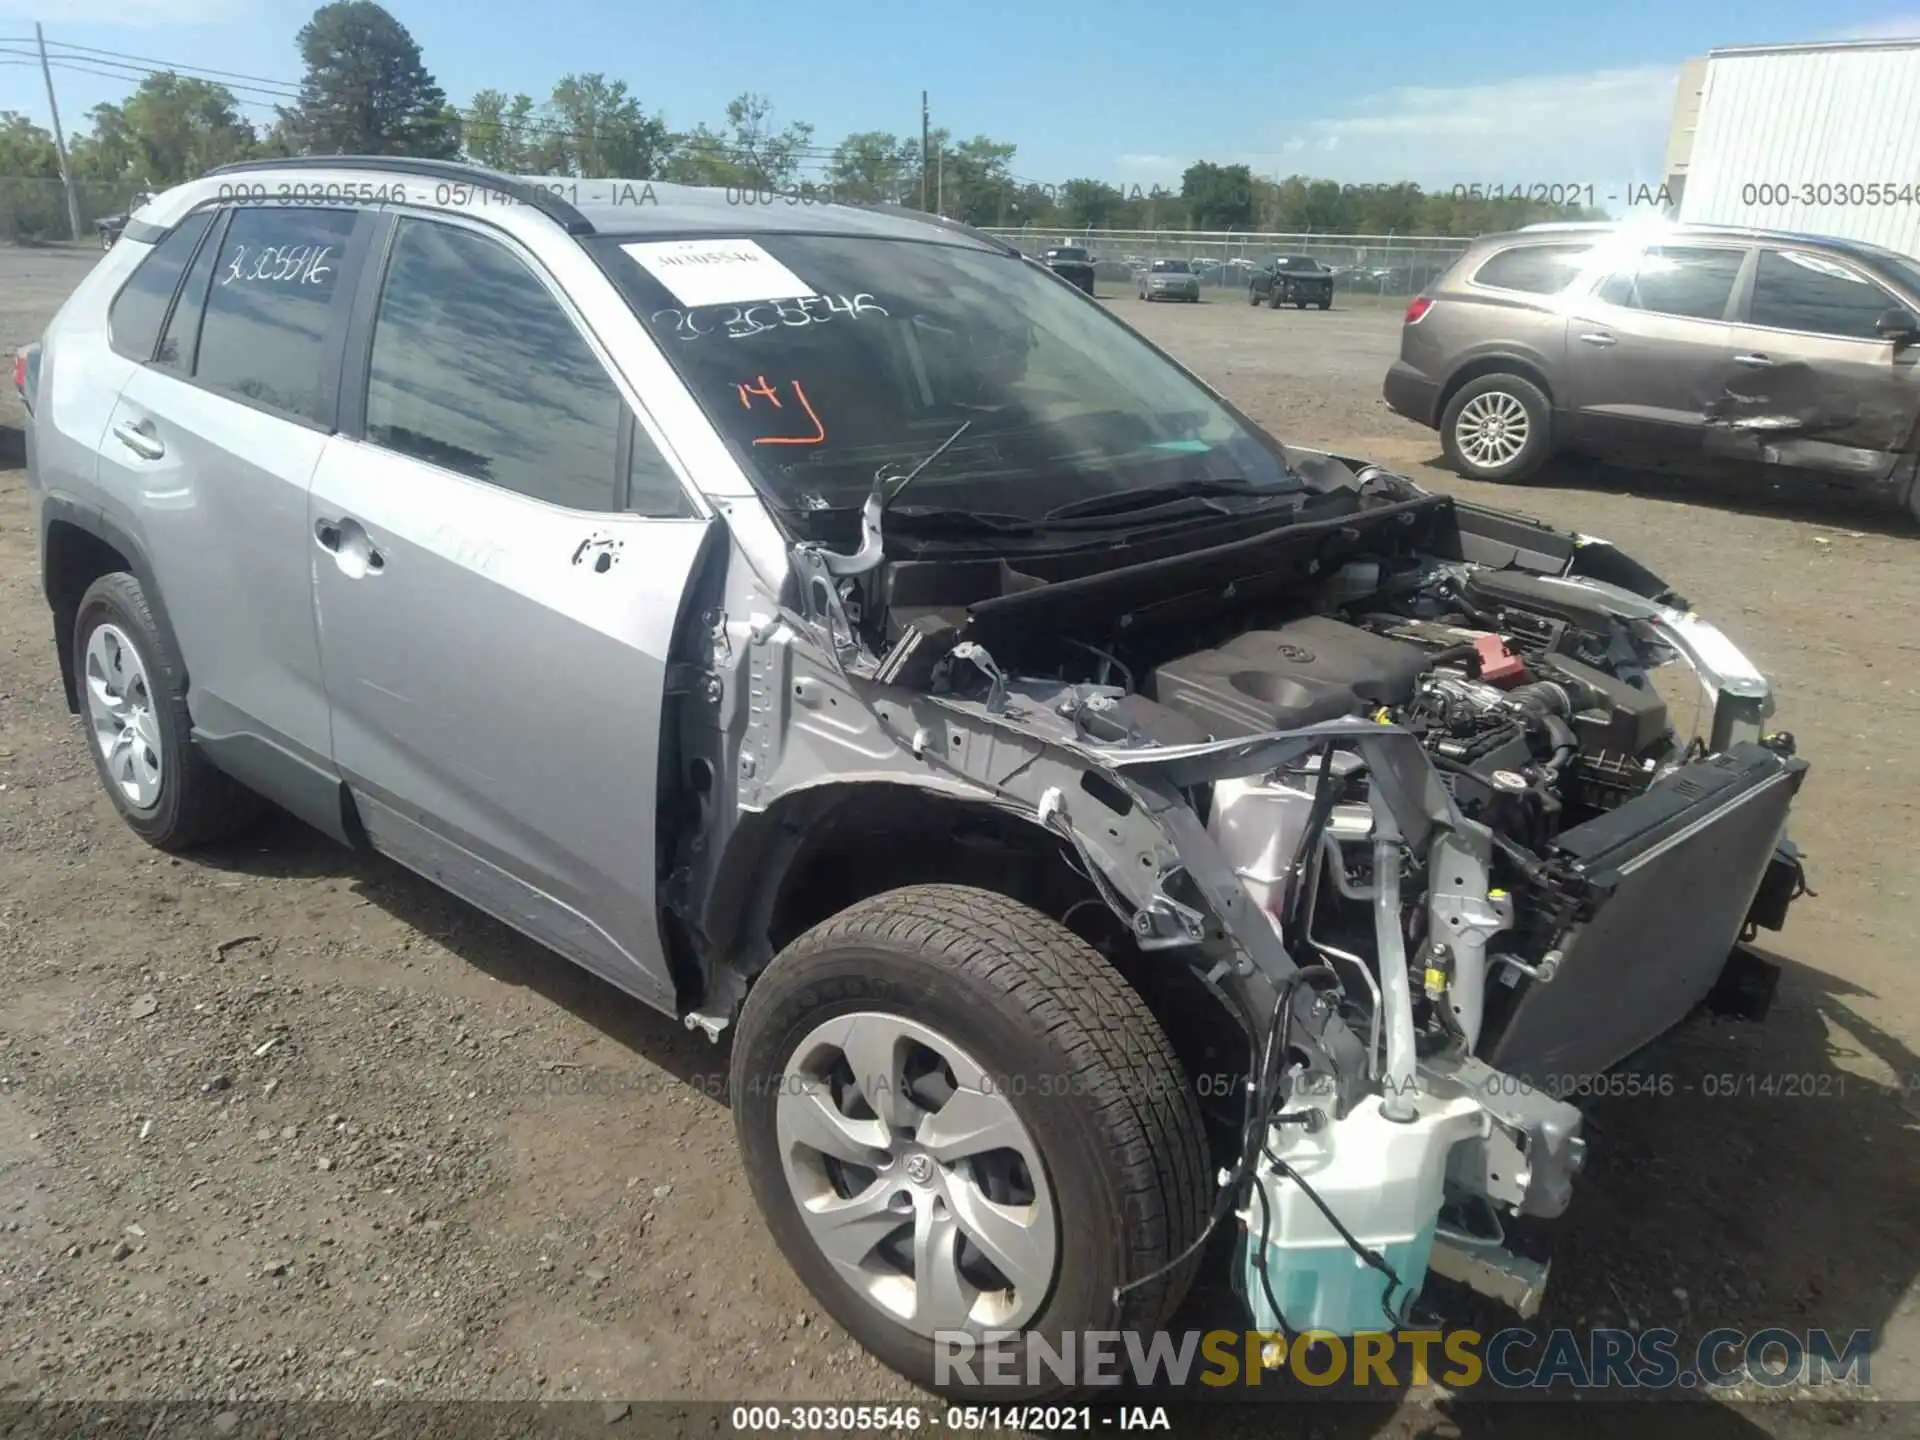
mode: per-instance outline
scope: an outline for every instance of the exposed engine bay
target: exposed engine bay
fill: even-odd
[[[1249,1055],[1239,1160],[1221,1194],[1244,1228],[1242,1285],[1256,1320],[1279,1332],[1397,1325],[1431,1269],[1532,1312],[1545,1271],[1503,1248],[1503,1217],[1559,1215],[1585,1152],[1570,1082],[1618,1066],[1725,990],[1768,990],[1736,943],[1756,925],[1777,928],[1805,880],[1785,819],[1806,770],[1788,734],[1765,731],[1771,695],[1754,667],[1663,582],[1604,543],[1429,494],[1383,471],[1338,471],[1315,514],[1286,526],[1222,522],[1216,544],[1130,535],[1122,549],[1067,543],[977,549],[880,535],[876,505],[858,553],[796,544],[794,619],[810,628],[911,759],[1050,829],[1140,953],[1189,966],[1245,1027]],[[1654,672],[1691,668],[1699,713],[1677,722]]]

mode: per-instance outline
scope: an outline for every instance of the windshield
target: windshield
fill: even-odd
[[[763,235],[756,239],[649,243],[596,240],[601,257],[682,378],[773,502],[791,511],[858,508],[873,488],[877,470],[903,477],[966,423],[965,431],[918,477],[896,507],[953,509],[1032,520],[1059,508],[1127,491],[1239,483],[1269,494],[1300,489],[1277,448],[1101,308],[1029,261],[973,247],[870,237]],[[677,272],[659,258],[675,245],[711,248],[753,260],[735,279]]]
[[[1081,261],[1089,258],[1088,252],[1083,249],[1071,247],[1053,249],[1048,252],[1048,258],[1069,261]]]
[[[1284,257],[1278,263],[1279,268],[1289,270],[1299,270],[1314,271],[1320,268],[1318,262],[1312,259],[1303,257]]]
[[[1190,265],[1186,260],[1174,259],[1167,260],[1157,260],[1152,263],[1152,271],[1156,273],[1168,273],[1187,274],[1192,273]]]

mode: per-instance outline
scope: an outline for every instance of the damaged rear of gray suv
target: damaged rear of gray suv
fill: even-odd
[[[1435,495],[1366,462],[1284,446],[1075,288],[990,238],[920,216],[835,207],[756,211],[665,187],[622,205],[425,163],[339,159],[195,181],[145,208],[49,331],[34,390],[30,456],[61,665],[113,803],[152,842],[180,849],[246,817],[239,780],[332,833],[414,867],[635,995],[732,1044],[732,1105],[751,1187],[783,1252],[826,1309],[887,1364],[938,1389],[965,1389],[983,1347],[1025,1350],[1012,1395],[1056,1392],[1074,1335],[1164,1325],[1214,1231],[1239,1230],[1234,1280],[1258,1329],[1347,1333],[1397,1326],[1433,1272],[1533,1310],[1545,1269],[1505,1247],[1507,1229],[1566,1209],[1585,1150],[1569,1082],[1615,1067],[1710,1003],[1769,988],[1742,935],[1780,924],[1803,879],[1784,824],[1805,771],[1754,667],[1667,585],[1605,543]],[[324,370],[292,439],[247,429],[284,414],[289,372],[257,358],[244,386],[222,380],[223,306],[259,321],[295,282]],[[154,320],[137,333],[115,302],[137,274]],[[244,564],[224,559],[220,524],[251,524]],[[529,450],[523,428],[542,403],[566,410]],[[278,206],[289,179],[323,199]]]

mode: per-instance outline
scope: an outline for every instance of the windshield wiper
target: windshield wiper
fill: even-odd
[[[1252,485],[1242,480],[1207,479],[1167,482],[1130,488],[1073,501],[1045,513],[1043,520],[1056,520],[1082,516],[1121,513],[1147,509],[1170,501],[1232,497],[1265,500],[1282,498],[1297,499],[1297,492],[1269,489]]]

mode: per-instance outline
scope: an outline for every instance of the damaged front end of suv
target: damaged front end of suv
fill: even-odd
[[[791,356],[793,334],[764,339],[797,383],[759,363],[701,372],[716,345],[697,335],[671,357],[740,449],[827,433],[873,389],[827,394],[867,352],[845,336],[897,334],[923,392],[973,385],[915,445],[851,446],[837,470],[806,448],[754,454],[767,504],[725,509],[731,538],[689,605],[667,806],[661,818],[666,908],[692,1024],[718,1036],[781,946],[851,903],[899,884],[960,882],[1006,893],[1069,927],[1143,994],[1205,1098],[1219,1173],[1206,1228],[1241,1226],[1239,1285],[1261,1329],[1347,1333],[1401,1324],[1430,1270],[1533,1312],[1545,1271],[1502,1243],[1508,1218],[1557,1216],[1567,1207],[1586,1144],[1565,1082],[1616,1067],[1728,989],[1753,992],[1757,961],[1738,946],[1753,925],[1776,928],[1804,883],[1785,819],[1805,772],[1755,667],[1666,584],[1606,543],[1434,494],[1366,462],[1276,445],[1170,361],[1161,432],[1123,436],[1076,499],[1057,409],[1038,340],[983,321],[958,357],[935,322],[871,326],[851,307],[829,323],[842,349]],[[831,246],[792,243],[781,259],[808,280],[832,266]],[[1041,431],[1060,458],[1031,464],[1019,447]],[[865,299],[903,320],[907,285]],[[1161,466],[1132,486],[1109,473],[1133,464]],[[1691,670],[1686,691],[1654,680]]]
[[[1759,964],[1736,947],[1749,925],[1777,928],[1803,880],[1784,822],[1806,768],[1787,735],[1767,733],[1768,686],[1731,644],[1660,582],[1608,545],[1417,491],[1408,481],[1325,459],[1352,477],[1338,518],[1284,527],[1167,560],[1081,573],[1039,554],[1014,563],[863,558],[804,543],[793,550],[792,603],[719,624],[716,663],[738,666],[729,775],[709,796],[732,801],[745,823],[815,789],[906,786],[1016,818],[1056,839],[1113,923],[1107,941],[1189,974],[1242,1029],[1244,1121],[1223,1195],[1248,1231],[1242,1284],[1261,1328],[1349,1332],[1402,1321],[1430,1266],[1531,1314],[1545,1271],[1502,1247],[1502,1216],[1555,1217],[1566,1207],[1585,1147],[1568,1082],[1617,1066]],[[1691,668],[1702,696],[1703,733],[1683,736],[1648,677],[1673,663]],[[784,820],[786,843],[802,841],[801,808]]]

